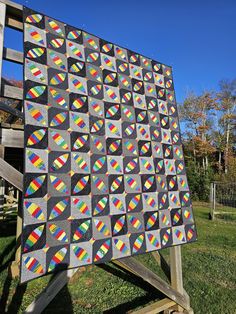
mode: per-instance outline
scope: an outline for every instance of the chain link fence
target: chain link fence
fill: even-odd
[[[211,184],[210,195],[210,207],[211,205],[210,217],[213,221],[216,218],[231,220],[236,220],[236,183],[224,182],[212,182]]]

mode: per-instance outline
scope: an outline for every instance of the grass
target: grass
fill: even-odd
[[[194,204],[195,216],[198,232],[198,242],[182,246],[184,285],[191,298],[191,305],[196,313],[213,314],[232,314],[236,313],[236,228],[235,222],[231,221],[217,220],[213,222],[208,220],[208,207],[203,204]],[[67,287],[62,290],[46,309],[44,313],[88,313],[125,313],[132,309],[160,299],[160,294],[153,289],[149,285],[126,274],[110,264],[102,266],[82,267],[72,279]],[[7,264],[13,258],[14,248],[14,225],[9,224],[3,231],[4,237],[0,237],[0,295],[2,295],[0,302],[0,313],[21,313],[32,302],[35,297],[47,284],[51,277],[47,276],[32,281],[26,285],[19,286],[17,280],[11,280],[7,275]],[[136,258],[162,276],[159,268],[149,253]],[[161,251],[167,257],[168,249]]]

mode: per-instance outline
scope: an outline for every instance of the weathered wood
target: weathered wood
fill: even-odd
[[[184,293],[183,286],[182,267],[181,251],[181,247],[179,246],[175,246],[170,248],[170,262],[171,280],[171,284],[172,288],[176,290],[178,292],[183,295]],[[183,309],[179,306],[177,306],[176,309],[177,311],[181,311]],[[189,300],[188,298],[187,300],[189,308],[190,307]]]
[[[158,264],[161,268],[164,273],[170,282],[170,268],[168,264],[165,259],[159,251],[155,251],[151,253],[153,254],[152,255]]]
[[[23,98],[23,89],[21,88],[9,85],[3,84],[1,90],[1,94],[3,97],[15,99],[22,100]]]
[[[185,309],[189,309],[189,305],[188,301],[184,295],[178,292],[174,289],[172,287],[150,270],[140,263],[134,258],[133,257],[130,257],[119,260],[121,261],[119,262],[129,268],[137,275],[167,296],[167,297],[175,302]]]
[[[145,307],[136,311],[132,311],[131,314],[154,314],[159,313],[167,309],[168,309],[174,305],[175,305],[175,302],[167,298],[165,298],[163,299],[153,303],[152,304]]]
[[[6,129],[0,129],[0,144],[5,146],[6,147],[19,148],[23,148],[24,146],[24,132],[20,130]]]
[[[1,158],[0,159],[0,177],[2,177],[3,178],[14,186],[21,191],[23,190],[23,174],[17,170]]]
[[[15,19],[7,15],[6,17],[6,21],[5,25],[16,30],[21,31],[23,30],[23,24],[22,22]]]
[[[19,51],[9,48],[4,47],[3,50],[3,59],[6,60],[21,64],[23,64],[23,53]]]
[[[71,277],[78,271],[78,268],[74,269],[72,269],[60,272],[56,274],[54,278],[48,285],[36,298],[27,308],[24,313],[35,313],[33,314],[41,313],[59,292],[68,282]],[[66,303],[65,306],[66,308]]]
[[[19,16],[23,9],[23,6],[22,5],[15,2],[13,2],[9,0],[0,0],[0,3],[5,3],[3,4],[7,5],[7,7],[9,10],[9,12],[13,12],[12,14]]]
[[[22,124],[14,124],[13,122],[13,124],[2,122],[1,124],[0,122],[0,127],[3,128],[18,130],[24,130],[24,125]]]
[[[0,110],[11,114],[12,115],[17,116],[15,117],[22,119],[23,121],[24,117],[24,116],[22,112],[17,109],[14,108],[9,105],[6,104],[0,101]]]
[[[2,62],[3,56],[4,38],[4,34],[5,22],[6,10],[6,6],[5,4],[0,2],[0,90],[1,92],[1,87],[2,69]]]

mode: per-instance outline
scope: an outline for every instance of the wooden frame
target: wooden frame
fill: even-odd
[[[181,253],[181,246],[170,247],[170,267],[160,252],[157,251],[152,253],[155,260],[160,266],[170,283],[166,282],[149,269],[136,260],[133,256],[119,260],[114,260],[113,263],[128,272],[143,279],[156,289],[162,292],[166,297],[163,299],[134,312],[136,314],[152,314],[164,311],[184,311],[187,313],[194,313],[190,306],[190,302],[189,297],[183,287]],[[6,26],[23,32],[22,6],[13,2],[6,0],[0,0],[0,79],[1,97],[23,100],[23,89],[3,84],[1,78],[2,59],[22,64],[23,62],[23,53],[4,47],[3,48],[4,28]],[[27,308],[25,313],[41,313],[51,301],[68,282],[71,277],[77,272],[78,268],[62,271],[56,275],[48,285]],[[16,148],[23,147],[23,129],[16,129],[9,125],[1,125],[0,141],[1,147],[7,146]],[[12,184],[20,191],[22,191],[23,185],[23,174],[18,171],[0,157],[0,176]],[[17,247],[15,260],[11,266],[11,273],[13,277],[19,274],[20,251],[20,246]],[[0,104],[0,109],[22,118],[22,113],[16,109],[11,110],[5,106]],[[17,234],[16,232],[17,244],[21,233],[21,225],[22,223],[20,215],[18,215],[17,224]]]

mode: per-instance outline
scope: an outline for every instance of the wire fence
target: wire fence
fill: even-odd
[[[216,182],[212,182],[211,184],[210,195],[210,201],[211,211],[210,215],[212,220],[216,218],[218,218],[230,220],[236,220],[236,183]]]

